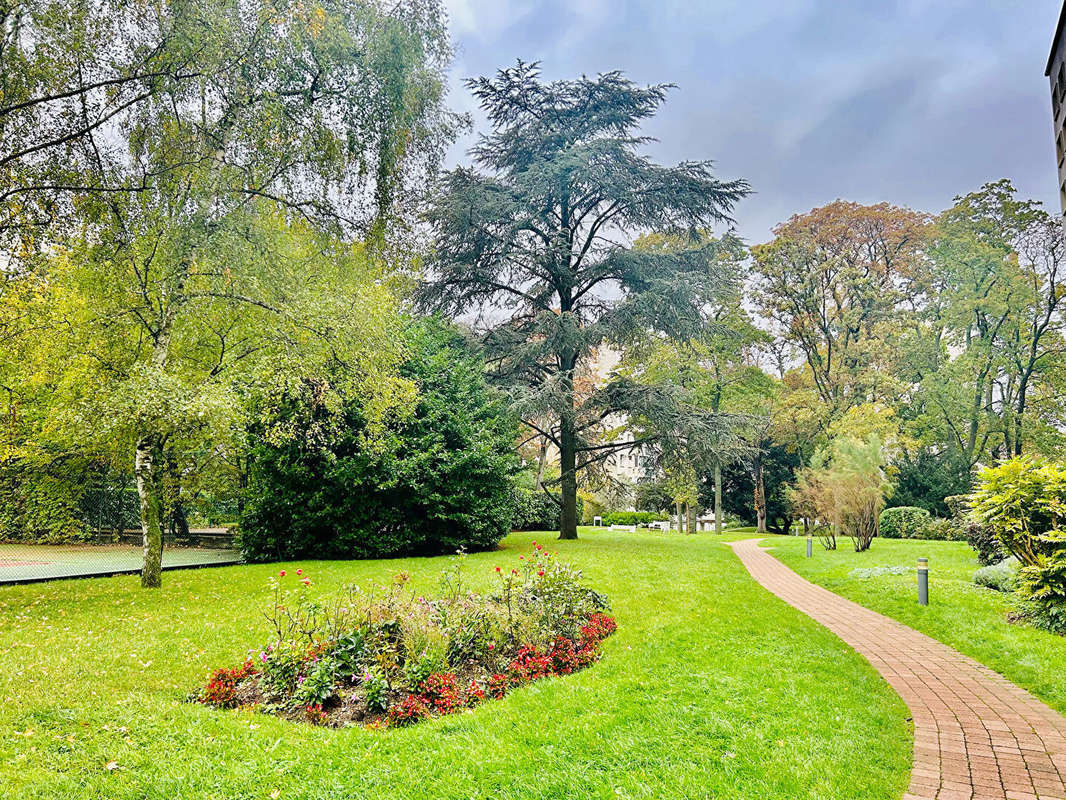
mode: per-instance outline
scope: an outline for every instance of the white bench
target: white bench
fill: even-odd
[[[621,525],[613,524],[609,526],[609,530],[621,530],[634,533],[636,532],[636,525]]]

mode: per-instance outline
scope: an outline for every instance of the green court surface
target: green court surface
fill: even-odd
[[[45,545],[0,543],[0,583],[22,583],[63,578],[96,576],[139,572],[143,553],[140,547],[123,544]],[[163,570],[239,563],[240,558],[237,552],[229,549],[170,547],[163,551]]]

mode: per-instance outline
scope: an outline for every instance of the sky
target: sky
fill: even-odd
[[[446,0],[456,55],[451,71],[450,106],[473,114],[476,132],[487,126],[462,82],[469,77],[489,74],[518,60],[540,61],[545,79],[567,78],[619,69],[635,82],[677,84],[657,116],[642,129],[659,140],[647,149],[658,161],[713,160],[720,178],[747,178],[755,192],[735,209],[738,232],[751,243],[767,241],[775,224],[839,198],[865,203],[889,202],[931,212],[949,207],[954,196],[978,189],[986,181],[1009,177],[1023,196],[1041,200],[1049,210],[1059,213],[1049,85],[1043,75],[1061,0],[568,0]],[[465,163],[473,132],[452,147],[451,163]]]

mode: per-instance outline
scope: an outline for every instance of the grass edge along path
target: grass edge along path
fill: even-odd
[[[808,581],[759,546],[759,538],[730,543],[751,574],[770,591],[828,628],[869,660],[906,702],[916,723],[912,777],[905,800],[953,800],[979,798],[990,800],[1066,799],[1066,718],[1033,696],[985,666],[950,647],[888,617],[857,604]]]
[[[805,542],[802,537],[768,537],[762,542],[776,557],[806,579],[866,607],[906,624],[982,663],[1033,694],[1064,715],[1066,710],[1066,638],[1027,625],[1008,622],[1008,614],[1016,605],[1013,596],[975,585],[971,579],[978,566],[972,550],[963,542],[876,539],[868,552],[855,553],[846,539],[835,552],[824,551],[816,540],[811,560],[805,557]],[[929,557],[930,605],[918,606],[915,564],[918,557]]]
[[[755,584],[729,549],[710,537],[583,530],[577,542],[559,542],[546,534],[514,534],[501,551],[470,555],[466,573],[477,588],[488,588],[492,571],[540,539],[584,570],[589,584],[609,594],[620,629],[605,645],[603,660],[579,674],[540,681],[477,709],[403,730],[322,729],[243,711],[223,711],[182,702],[213,667],[232,663],[266,636],[260,609],[269,575],[301,567],[317,591],[330,594],[349,581],[385,581],[402,569],[431,594],[445,559],[289,563],[170,574],[159,592],[140,592],[133,577],[0,588],[0,785],[6,798],[208,798],[215,800],[486,798],[520,800],[559,798],[728,798],[732,800],[881,800],[901,797],[907,781],[912,737],[904,705],[866,662],[829,633]]]

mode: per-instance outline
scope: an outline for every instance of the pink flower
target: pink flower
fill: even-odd
[[[296,572],[297,575],[302,575],[302,569],[297,569]]]

